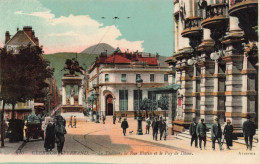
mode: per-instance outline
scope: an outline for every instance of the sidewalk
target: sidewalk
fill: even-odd
[[[3,155],[10,154],[17,154],[17,151],[19,148],[24,142],[25,141],[20,141],[16,143],[10,143],[8,139],[5,139],[5,143],[4,141],[5,147],[1,148],[3,147],[0,147],[0,155],[3,154],[1,155],[5,154]]]

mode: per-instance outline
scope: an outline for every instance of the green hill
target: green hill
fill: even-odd
[[[66,58],[67,59],[69,59],[76,58],[76,53],[66,52],[62,53],[46,54],[45,53],[44,58],[50,61],[50,63],[51,67],[55,68],[54,75],[58,84],[59,89],[61,86],[62,88],[62,84],[61,80],[64,74],[64,73],[68,73],[68,71],[61,71],[65,65]],[[91,54],[79,53],[78,55],[77,53],[77,59],[81,67],[82,65],[84,69],[86,66],[87,68],[88,69],[95,60],[98,55]]]

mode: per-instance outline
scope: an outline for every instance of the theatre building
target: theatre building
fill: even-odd
[[[160,57],[162,56],[156,55],[146,54],[146,55],[137,52],[133,53],[127,52],[121,52],[119,48],[112,54],[110,55],[103,53],[97,58],[95,62],[88,71],[89,75],[88,86],[88,97],[92,95],[95,89],[98,94],[98,104],[99,104],[97,108],[101,115],[106,115],[121,114],[129,116],[133,116],[135,111],[137,111],[139,107],[138,100],[140,101],[145,98],[153,99],[152,93],[148,90],[152,88],[156,88],[168,85],[169,80],[168,73],[170,69],[164,61],[160,62]],[[137,87],[136,79],[140,78],[144,81]],[[95,102],[94,107],[95,109]]]
[[[177,113],[175,119],[175,124],[183,126],[188,125],[194,117],[198,120],[204,118],[206,123],[212,124],[215,117],[219,117],[221,125],[229,118],[236,129],[240,129],[248,114],[252,117],[257,124],[258,120],[258,54],[258,0],[208,0],[198,3],[198,0],[174,0],[174,12],[175,50],[174,54],[169,63],[175,67],[175,83],[182,87],[178,90],[178,100]]]

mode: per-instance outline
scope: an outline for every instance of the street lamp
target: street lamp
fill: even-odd
[[[98,94],[96,90],[93,94],[94,98],[96,102],[96,121],[94,122],[99,123],[100,123],[99,120],[99,114],[97,110],[97,106]]]
[[[91,121],[94,122],[93,109],[93,107],[94,99],[92,94],[89,98],[89,102],[91,103],[92,107],[91,117]]]
[[[140,96],[139,98],[140,94],[139,96],[140,92],[140,88],[142,87],[143,79],[142,81],[141,77],[137,77],[136,81],[136,85],[138,89],[138,113],[139,111],[138,115],[138,119],[137,117],[138,123],[137,135],[143,135],[142,128],[142,120],[140,110]]]

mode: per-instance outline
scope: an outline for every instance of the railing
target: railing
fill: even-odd
[[[230,5],[232,6],[238,3],[250,1],[253,1],[251,0],[230,0]]]
[[[194,28],[194,27],[201,28],[201,18],[199,17],[193,17],[189,18],[186,18],[185,21],[184,26],[184,30]]]
[[[213,17],[217,16],[221,16],[228,17],[228,4],[226,3],[220,3],[216,4],[208,5],[206,9],[202,9],[202,15],[203,19],[213,18]]]

